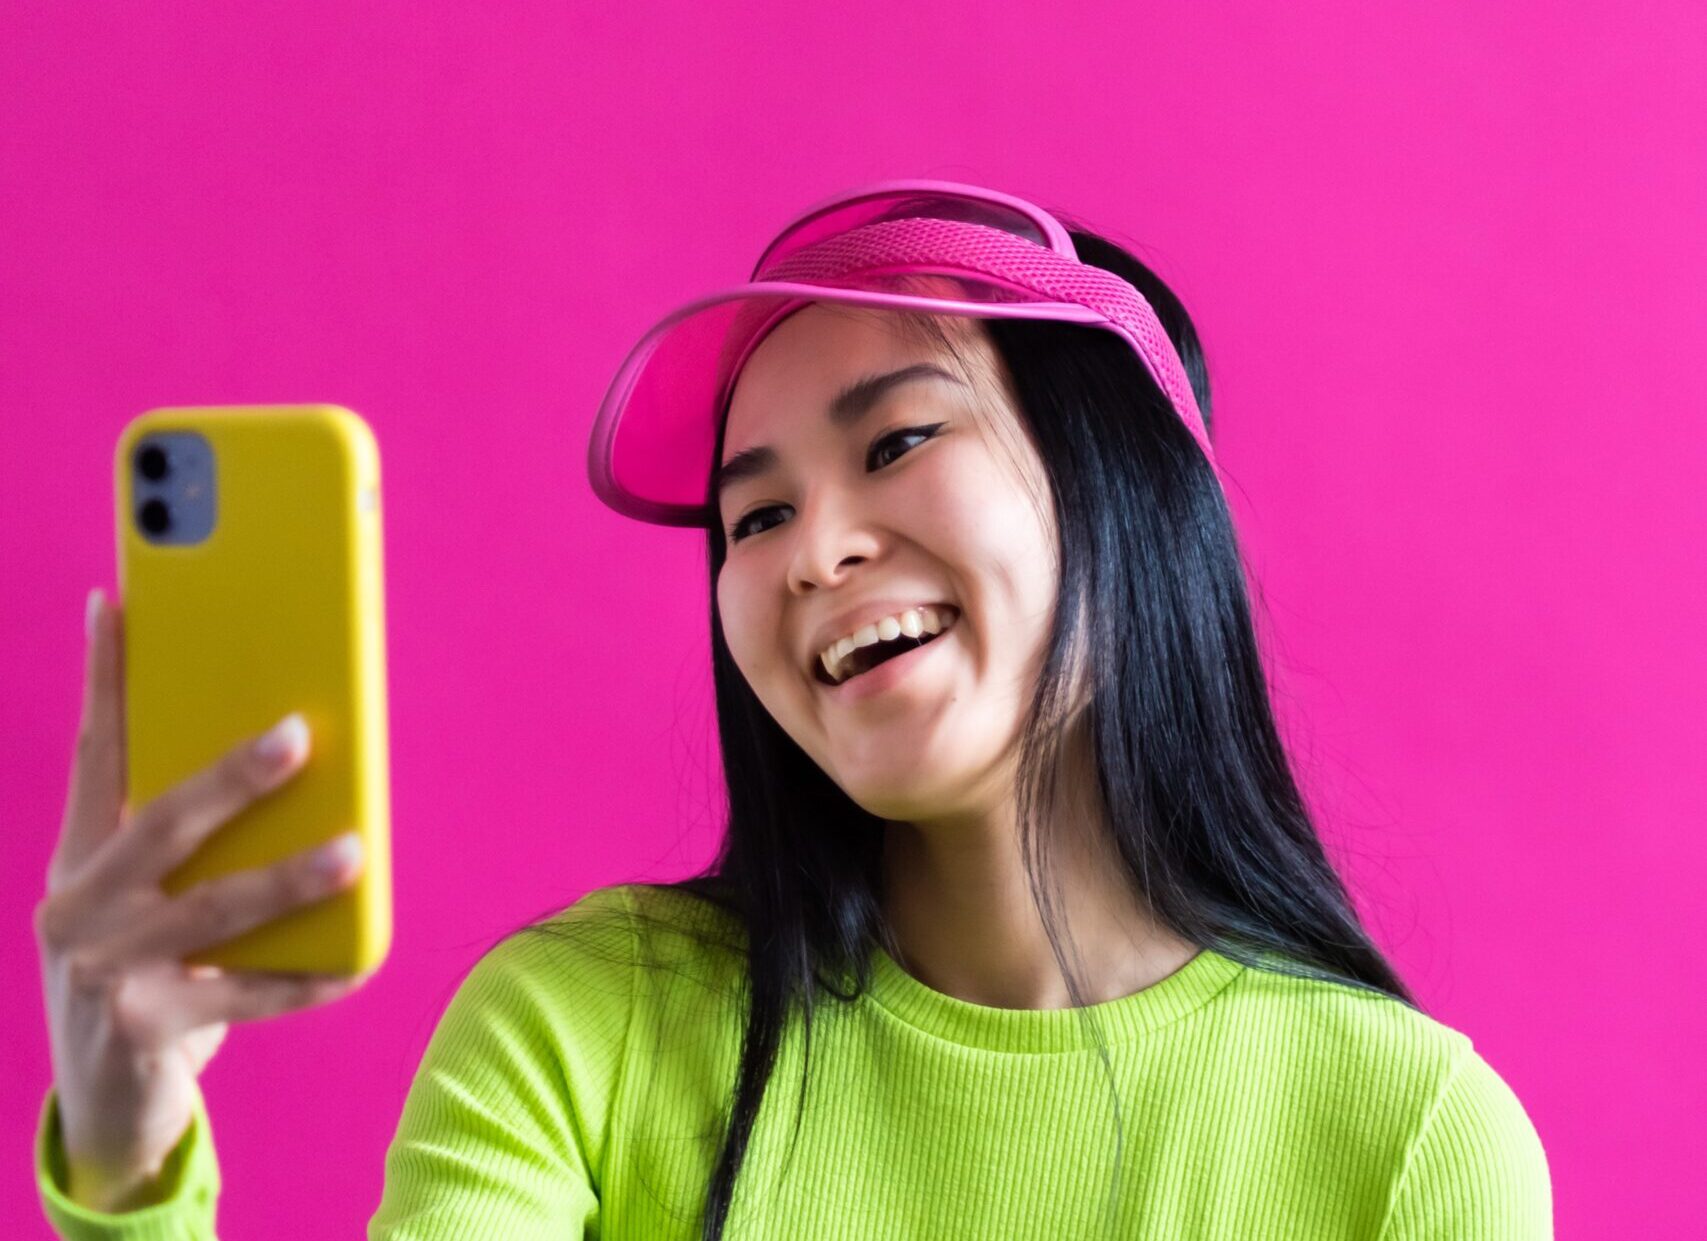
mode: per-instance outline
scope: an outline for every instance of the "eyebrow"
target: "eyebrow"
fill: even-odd
[[[895,387],[910,381],[930,378],[943,379],[965,388],[964,381],[934,363],[917,363],[891,372],[864,377],[852,383],[834,398],[829,407],[828,418],[833,427],[844,428],[858,421]],[[759,444],[735,454],[715,472],[712,488],[712,499],[714,504],[725,489],[733,484],[765,473],[777,463],[777,455],[771,447]]]

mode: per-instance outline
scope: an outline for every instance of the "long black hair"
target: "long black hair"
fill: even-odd
[[[1070,733],[1087,739],[1105,826],[1135,895],[1176,935],[1251,967],[1380,992],[1416,1009],[1416,1001],[1366,932],[1320,842],[1276,729],[1232,519],[1220,483],[1163,393],[1129,346],[1106,330],[1054,321],[978,319],[1002,364],[1052,491],[1060,582],[1043,665],[1021,736],[1016,796],[1030,886],[1075,1007],[1085,1006],[1083,989],[1061,946],[1046,828]],[[717,856],[701,873],[675,883],[638,885],[688,894],[728,915],[742,943],[745,1022],[734,1092],[703,1207],[701,1241],[719,1241],[782,1038],[797,1008],[804,1020],[808,1058],[814,1004],[857,999],[869,984],[873,944],[902,955],[883,914],[880,861],[886,825],[843,792],[769,714],[734,663],[722,629],[715,587],[728,550],[719,521],[707,524],[714,694],[728,800],[727,827]],[[1081,260],[1122,276],[1147,298],[1182,359],[1206,423],[1213,427],[1209,383],[1199,337],[1181,302],[1156,274],[1118,244],[1080,225],[1068,230]]]

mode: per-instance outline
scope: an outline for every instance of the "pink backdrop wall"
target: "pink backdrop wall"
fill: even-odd
[[[379,1198],[384,1152],[422,1047],[463,970],[497,934],[605,882],[681,876],[710,856],[717,807],[701,545],[695,534],[630,525],[600,507],[584,482],[584,441],[602,388],[637,333],[677,300],[743,276],[769,231],[805,204],[859,181],[916,175],[979,181],[1065,207],[1136,244],[1185,297],[1210,351],[1221,455],[1271,624],[1278,698],[1321,820],[1377,935],[1438,1019],[1465,1031],[1525,1102],[1551,1156],[1560,1237],[1685,1234],[1707,1092],[1701,958],[1707,607],[1701,357],[1707,306],[1707,26],[1694,3],[1265,6],[886,3],[862,11],[761,3],[730,25],[704,5],[349,5],[302,1],[227,9],[10,5],[0,13],[0,464],[0,820],[5,827],[0,1210],[8,1235],[43,1235],[29,1173],[33,1121],[50,1074],[30,918],[59,820],[79,694],[83,593],[113,581],[109,452],[124,419],[155,404],[333,400],[362,411],[380,434],[387,486],[398,902],[396,951],[380,978],[345,1005],[237,1029],[204,1078],[227,1183],[221,1231],[250,1239],[354,1234]]]

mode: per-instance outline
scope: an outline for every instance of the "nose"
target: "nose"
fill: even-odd
[[[860,512],[850,500],[823,491],[804,501],[793,521],[795,542],[788,573],[790,591],[798,595],[839,583],[850,568],[876,555],[881,549],[880,538],[868,517]]]

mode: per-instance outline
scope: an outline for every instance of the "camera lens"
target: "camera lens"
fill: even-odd
[[[170,510],[166,503],[158,499],[150,499],[140,507],[138,518],[144,530],[151,534],[161,534],[171,527],[171,517]]]
[[[156,445],[150,444],[142,448],[138,454],[137,461],[139,470],[144,477],[151,481],[157,481],[167,475],[169,464],[165,451]]]

